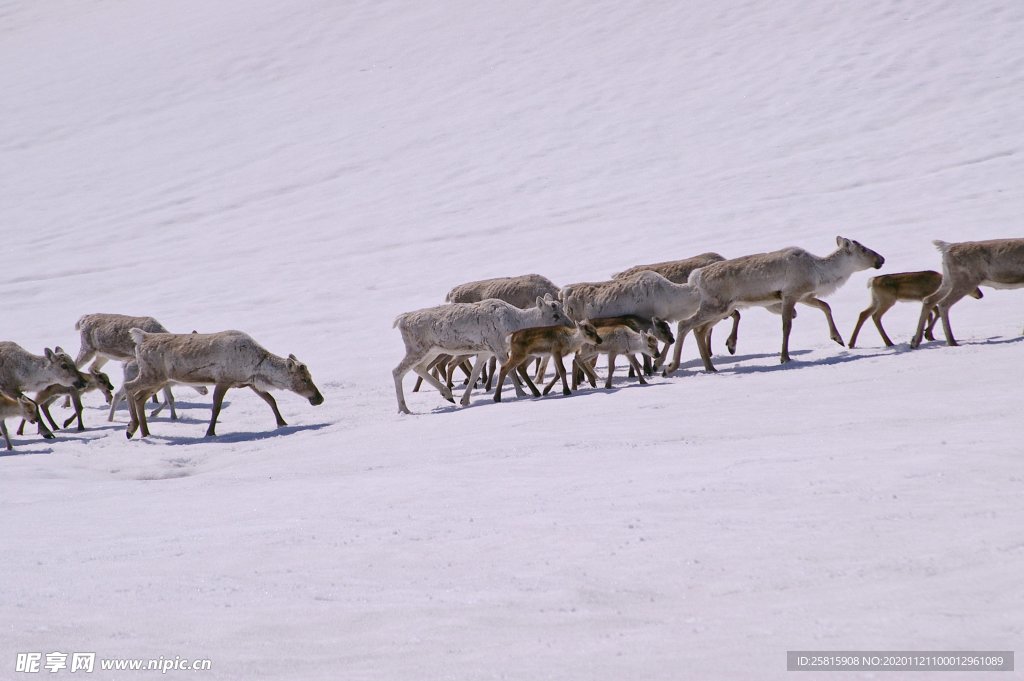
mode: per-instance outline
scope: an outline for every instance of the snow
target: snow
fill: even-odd
[[[403,356],[395,315],[439,303],[454,283],[536,271],[559,283],[601,279],[632,265],[716,251],[728,257],[797,245],[824,256],[841,233],[885,255],[885,273],[940,267],[932,241],[1019,236],[1024,198],[1024,6],[989,1],[900,3],[696,2],[423,3],[375,1],[278,3],[267,0],[157,3],[0,1],[0,213],[3,217],[0,336],[38,352],[57,344],[77,352],[76,318],[99,311],[154,315],[173,331],[244,329],[272,351],[306,361],[327,401],[318,409],[291,393],[277,397],[289,426],[276,431],[267,406],[249,391],[230,391],[214,441],[204,439],[210,399],[179,388],[182,422],[154,419],[147,441],[124,439],[125,411],[110,425],[97,395],[88,395],[85,433],[15,437],[15,451],[0,458],[1,676],[19,651],[96,651],[100,657],[209,657],[211,679],[575,679],[784,678],[786,649],[1013,649],[1024,633],[1024,471],[1020,456],[1020,291],[987,291],[952,308],[959,349],[933,343],[907,351],[919,306],[900,303],[884,319],[897,348],[885,349],[869,324],[852,352],[830,341],[820,312],[801,307],[791,341],[794,364],[779,366],[780,318],[755,309],[744,314],[736,357],[722,351],[726,326],[716,330],[717,375],[703,374],[691,341],[678,376],[574,395],[494,404],[481,392],[465,410],[405,384],[412,417],[397,415],[390,371]],[[867,302],[870,271],[857,274],[829,299],[844,337]]]

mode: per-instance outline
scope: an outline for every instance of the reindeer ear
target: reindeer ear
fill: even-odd
[[[54,357],[54,352],[50,348],[46,348],[44,352],[45,357],[48,359],[52,360]]]
[[[289,354],[287,358],[293,361],[298,361],[295,355],[293,354]]]
[[[544,301],[545,300],[541,297],[539,295],[536,299],[536,307],[539,308],[543,309]]]
[[[58,346],[54,348],[54,353],[57,354],[63,354],[66,352],[59,346]]]
[[[848,247],[850,244],[850,240],[841,236],[837,236],[836,239],[837,245],[840,247]]]
[[[546,293],[545,292],[544,299],[548,301],[553,300],[553,298],[550,292]]]

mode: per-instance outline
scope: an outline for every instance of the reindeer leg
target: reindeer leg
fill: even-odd
[[[935,307],[930,314],[928,324],[923,336],[928,340],[931,341],[935,340],[933,331],[936,324],[940,318],[939,308]]]
[[[789,353],[789,339],[792,327],[793,312],[795,305],[795,301],[791,300],[784,300],[782,306],[782,329],[783,333],[782,346],[780,358],[780,363],[788,363],[791,359]]]
[[[529,374],[527,369],[528,361],[518,365],[516,373],[518,373],[522,380],[525,381],[526,385],[531,391],[534,397],[539,397],[540,393],[538,389]]]
[[[41,407],[37,405],[36,409],[37,427],[37,432],[45,439],[55,439],[55,435],[47,427],[43,419],[43,411]],[[51,423],[52,421],[52,417],[50,417]]]
[[[808,296],[798,301],[808,306],[818,308],[825,314],[830,334],[830,338],[840,345],[846,347],[842,338],[836,326],[832,315],[830,306],[824,301],[812,296]]]
[[[852,350],[855,346],[856,340],[863,325],[874,310],[874,305],[871,305],[861,312],[850,337],[848,347]]]
[[[612,380],[615,367],[615,360],[617,355],[613,352],[609,352],[607,358],[608,363],[606,380],[605,385],[605,389],[612,389]]]
[[[645,385],[647,384],[642,371],[639,363],[637,359],[634,355],[627,355],[630,363],[636,371],[636,376],[638,377],[640,384]]]
[[[175,402],[169,385],[163,388],[163,393],[165,398],[165,402],[170,410],[170,417],[173,422],[178,419],[175,407]],[[158,399],[157,401],[155,392],[153,396],[155,402],[159,404]]]
[[[881,323],[881,318],[895,303],[893,302],[888,305],[878,307],[872,315],[872,319],[886,347],[892,347],[895,345],[885,331]]]
[[[273,396],[268,392],[262,391],[254,387],[250,388],[271,407],[276,420],[277,427],[283,427],[288,425],[281,415],[275,400]]]
[[[479,377],[480,372],[485,364],[488,360],[489,356],[485,354],[481,354],[476,356],[466,389],[461,399],[461,406],[466,407],[469,405],[472,391]]]
[[[738,328],[741,317],[740,313],[736,310],[734,310],[731,315],[733,322],[732,328],[729,337],[727,338],[726,345],[728,351],[731,355],[735,355],[738,337]]]
[[[4,439],[6,444],[6,449],[9,451],[13,450],[12,443],[4,419],[0,418],[0,433],[2,433]]]
[[[708,322],[708,323],[693,330],[694,338],[700,355],[705,366],[705,371],[713,373],[718,371],[711,362],[711,351],[709,341],[709,331],[714,322]]]
[[[49,424],[54,431],[60,430],[49,411],[49,401],[44,401],[38,405],[38,408]],[[39,434],[43,433],[40,429]],[[42,422],[40,419],[40,425]]]
[[[224,397],[230,386],[223,384],[216,384],[213,395],[213,404],[210,424],[206,433],[205,437],[216,437],[215,426],[221,410]]]
[[[77,431],[81,432],[85,430],[82,417],[83,407],[80,394],[77,390],[71,394],[71,395],[76,417],[78,422]],[[67,427],[68,423],[65,423],[65,427]]]

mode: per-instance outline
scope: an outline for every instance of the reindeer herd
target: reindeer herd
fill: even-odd
[[[596,387],[596,360],[599,353],[609,356],[605,387],[610,389],[617,355],[626,356],[633,374],[644,384],[644,374],[659,370],[667,377],[679,368],[684,339],[691,331],[706,371],[715,371],[709,345],[713,326],[729,316],[733,321],[726,348],[735,354],[741,308],[761,306],[782,317],[781,363],[790,362],[789,339],[797,303],[823,312],[832,341],[845,345],[825,300],[857,271],[882,268],[885,258],[854,240],[837,236],[837,250],[822,258],[795,247],[728,260],[716,253],[706,253],[686,259],[632,267],[606,281],[571,284],[560,288],[539,274],[500,278],[462,284],[449,291],[446,304],[398,315],[393,324],[401,333],[407,354],[393,371],[399,413],[409,413],[402,382],[410,369],[418,375],[416,391],[424,380],[453,404],[454,374],[460,370],[467,376],[461,402],[464,407],[480,381],[499,403],[505,378],[511,378],[518,397],[525,396],[524,383],[536,397],[541,394],[534,383],[544,380],[548,359],[554,362],[555,376],[545,388],[544,395],[560,380],[566,395],[584,378]],[[863,325],[870,316],[886,346],[894,345],[882,326],[882,315],[898,301],[922,301],[921,316],[910,346],[917,349],[924,336],[933,341],[932,329],[940,319],[948,345],[957,345],[949,323],[949,308],[965,296],[983,297],[979,287],[1024,288],[1024,238],[955,243],[934,242],[942,255],[943,272],[926,271],[881,275],[868,280],[872,303],[861,313],[848,344],[852,348]],[[572,389],[563,360],[572,356]],[[526,367],[535,358],[537,371],[532,379]],[[496,361],[502,362],[495,383]],[[668,323],[677,323],[674,337]],[[637,356],[645,356],[643,368]]]
[[[407,352],[392,374],[400,413],[408,413],[402,382],[409,370],[436,390],[454,404],[454,376],[459,369],[467,376],[460,404],[466,406],[479,382],[500,403],[504,382],[510,378],[518,396],[539,395],[549,360],[554,362],[554,376],[542,392],[546,395],[560,380],[563,394],[570,394],[584,379],[596,388],[598,356],[607,356],[605,388],[611,388],[616,359],[624,356],[638,382],[659,369],[664,377],[678,370],[684,340],[691,331],[706,370],[715,371],[709,346],[713,326],[729,316],[734,321],[725,347],[735,354],[742,307],[761,306],[782,317],[781,363],[789,362],[789,339],[797,303],[823,312],[832,340],[845,344],[824,298],[844,284],[855,272],[884,266],[884,257],[855,241],[837,236],[837,250],[822,258],[796,247],[728,260],[715,253],[630,268],[605,281],[571,284],[561,288],[537,274],[466,283],[450,290],[445,304],[399,315],[395,320]],[[62,424],[83,430],[81,394],[96,389],[111,403],[107,421],[113,421],[116,405],[126,399],[130,415],[126,436],[149,436],[146,402],[161,392],[165,399],[149,417],[168,407],[172,421],[177,419],[171,385],[186,385],[204,395],[213,386],[212,412],[206,435],[212,438],[227,390],[248,387],[270,406],[278,427],[286,425],[270,389],[290,390],[319,406],[324,400],[305,365],[291,355],[286,358],[271,353],[242,331],[172,334],[154,318],[109,314],[86,314],[75,323],[82,343],[75,360],[59,347],[37,356],[13,342],[0,342],[0,427],[7,449],[13,448],[5,419],[21,418],[18,435],[29,422],[47,439],[59,428],[48,407],[62,395],[76,412]],[[949,322],[949,308],[964,296],[983,297],[979,287],[1024,288],[1024,238],[956,243],[935,242],[942,255],[943,270],[880,275],[868,280],[872,303],[860,315],[849,341],[851,349],[869,316],[886,346],[893,345],[880,320],[898,300],[923,302],[918,327],[909,346],[915,349],[941,319],[947,344],[956,345]],[[110,360],[123,363],[125,383],[116,391],[102,368]],[[563,360],[571,356],[571,378]],[[536,361],[533,377],[526,368]]]
[[[20,435],[26,422],[36,424],[40,435],[48,439],[56,437],[43,420],[44,416],[53,430],[59,429],[49,412],[49,405],[58,397],[66,394],[75,407],[75,415],[63,423],[65,428],[77,417],[78,429],[83,431],[81,393],[99,389],[111,404],[107,420],[112,422],[116,405],[126,398],[131,416],[125,435],[130,439],[137,430],[144,437],[149,435],[145,406],[148,399],[162,392],[166,400],[152,415],[169,406],[171,420],[177,420],[171,386],[177,384],[191,386],[205,396],[208,385],[214,387],[212,415],[206,435],[212,437],[227,389],[249,387],[270,406],[278,427],[286,424],[269,389],[287,389],[308,399],[313,406],[324,402],[307,369],[293,354],[284,359],[266,350],[247,334],[239,331],[180,334],[171,333],[154,318],[111,314],[89,314],[80,318],[74,327],[80,332],[81,348],[75,361],[62,348],[46,349],[44,355],[35,355],[13,342],[0,342],[0,427],[8,450],[13,448],[4,419],[21,417]],[[108,376],[100,370],[110,360],[123,363],[125,382],[115,396]],[[94,360],[86,373],[82,371],[90,360]]]

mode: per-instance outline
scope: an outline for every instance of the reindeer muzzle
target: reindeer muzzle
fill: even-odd
[[[318,391],[314,396],[309,399],[311,405],[316,406],[321,405],[324,401],[323,397]]]
[[[880,269],[884,264],[885,260],[882,256],[878,256],[875,263],[874,268],[876,269]]]

